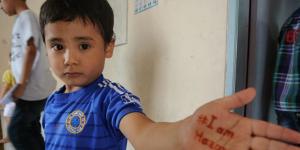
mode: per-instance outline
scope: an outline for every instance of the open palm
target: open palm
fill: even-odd
[[[255,89],[250,88],[224,98],[213,101],[201,107],[191,116],[183,121],[181,131],[182,137],[185,137],[180,141],[183,141],[184,149],[191,150],[263,150],[300,150],[300,148],[287,143],[295,143],[300,144],[300,134],[294,131],[272,124],[266,122],[243,117],[232,112],[229,110],[243,106],[251,101],[255,95]]]

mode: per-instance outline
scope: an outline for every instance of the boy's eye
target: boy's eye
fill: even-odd
[[[63,45],[59,44],[54,44],[50,47],[55,51],[60,51],[64,49]]]
[[[89,44],[83,43],[85,44],[80,44],[79,48],[81,49],[79,50],[85,50],[90,48],[91,46]]]

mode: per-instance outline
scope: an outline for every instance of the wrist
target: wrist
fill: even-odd
[[[26,86],[26,85],[21,83],[17,83],[15,86],[15,88],[12,94],[13,99],[19,99],[24,93]]]
[[[17,102],[18,98],[19,100],[19,95],[16,95],[16,93],[13,93],[11,96],[13,101],[16,102]]]
[[[15,102],[15,100],[19,99],[16,95],[12,95],[12,98]]]
[[[177,138],[178,142],[178,149],[182,150],[186,150],[190,147],[192,142],[191,141],[193,134],[190,133],[193,133],[193,128],[192,124],[193,120],[193,116],[190,116],[186,118],[177,122],[179,127],[178,128]],[[188,137],[190,138],[187,138]]]
[[[26,79],[28,80],[21,80],[21,81],[16,84],[19,84],[21,86],[25,86],[28,82],[30,80]]]

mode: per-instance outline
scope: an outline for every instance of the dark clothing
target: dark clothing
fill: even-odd
[[[294,112],[280,111],[276,110],[278,124],[284,127],[289,128],[293,130],[295,130],[299,132],[300,132],[300,112]]]
[[[46,99],[41,100],[37,101],[28,101],[19,99],[16,103],[16,108],[12,117],[10,124],[8,128],[8,134],[11,141],[14,146],[17,150],[43,150],[45,149],[45,145],[44,140],[41,133],[41,127],[40,120],[41,112],[43,111],[45,102]]]

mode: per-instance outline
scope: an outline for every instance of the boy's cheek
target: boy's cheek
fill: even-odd
[[[59,63],[59,62],[52,59],[49,59],[49,64],[51,69],[52,68],[56,74],[57,73],[60,71],[63,71],[64,67],[63,69],[63,63]]]

